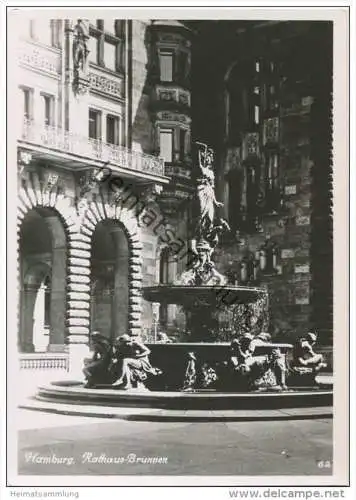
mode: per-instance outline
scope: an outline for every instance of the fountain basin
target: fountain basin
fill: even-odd
[[[325,408],[331,417],[333,398],[332,385],[318,388],[295,388],[282,392],[225,393],[204,391],[198,391],[190,393],[174,391],[165,392],[153,391],[140,392],[139,390],[123,391],[110,388],[85,389],[81,383],[73,381],[58,381],[39,388],[35,400],[43,402],[59,405],[67,404],[67,414],[71,405],[76,406],[87,407],[87,411],[94,407],[116,408],[153,409],[178,411],[182,413],[194,410],[205,412],[200,415],[208,417],[211,412],[227,410],[235,411],[246,410],[253,411],[258,418],[258,410],[304,409],[303,414],[308,415],[305,409],[320,408]]]

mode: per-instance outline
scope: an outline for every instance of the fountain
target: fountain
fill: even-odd
[[[193,258],[185,270],[174,283],[145,287],[142,292],[145,299],[156,304],[176,304],[184,309],[186,320],[186,329],[190,334],[186,341],[146,344],[123,336],[118,344],[112,346],[105,340],[97,345],[102,368],[104,362],[104,374],[94,376],[87,370],[88,385],[84,387],[80,382],[56,382],[38,389],[37,399],[55,403],[70,403],[111,407],[129,407],[187,411],[199,409],[204,411],[272,409],[309,407],[328,408],[327,412],[319,411],[317,415],[330,415],[332,399],[331,386],[315,386],[315,377],[319,368],[323,366],[322,359],[317,358],[317,369],[302,366],[300,373],[309,375],[309,387],[299,387],[288,388],[288,359],[293,346],[289,344],[273,343],[269,334],[261,332],[252,336],[250,331],[241,332],[228,342],[222,338],[219,318],[223,310],[266,302],[267,291],[263,289],[229,284],[227,278],[218,272],[212,257],[222,232],[229,231],[228,222],[218,217],[216,208],[223,205],[216,200],[213,166],[213,152],[206,144],[197,143],[199,176],[197,175],[194,205],[194,228],[191,235],[190,248]],[[121,377],[113,377],[111,370],[113,357],[115,362],[122,360]],[[306,348],[313,352],[312,348],[305,339],[306,344],[300,348],[302,355]],[[298,370],[294,370],[294,378],[298,379]]]
[[[230,229],[228,223],[216,215],[216,208],[223,205],[216,200],[213,164],[213,152],[206,144],[198,143],[198,165],[199,171],[197,176],[193,211],[194,220],[190,243],[190,254],[192,258],[187,269],[174,283],[143,288],[143,297],[153,303],[178,305],[183,308],[186,320],[186,330],[192,332],[187,341],[163,345],[150,345],[152,359],[161,366],[166,375],[165,385],[171,388],[179,389],[179,378],[182,386],[187,386],[187,381],[183,382],[182,371],[186,359],[186,364],[191,364],[192,354],[197,364],[212,372],[211,365],[229,359],[229,344],[221,341],[220,334],[219,312],[237,305],[247,305],[262,299],[266,296],[266,289],[231,285],[225,276],[219,273],[212,258],[215,249],[219,242],[219,237]],[[292,346],[284,345],[284,349]]]

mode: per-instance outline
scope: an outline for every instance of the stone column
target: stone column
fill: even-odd
[[[67,19],[65,22],[65,59],[66,57],[65,68],[65,124],[66,130],[70,130],[71,134],[85,138],[88,138],[88,93],[84,85],[80,92],[74,92],[73,86],[74,76],[73,51],[74,30],[77,20],[71,19]],[[86,83],[84,78],[82,83]],[[88,77],[85,73],[84,77]]]
[[[177,275],[177,262],[169,262],[173,259],[171,255],[169,255],[168,260],[168,283],[172,284],[175,280]],[[168,325],[172,324],[176,317],[176,309],[177,309],[175,304],[168,304],[167,311],[167,319]]]
[[[66,302],[66,248],[54,248],[52,252],[52,271],[51,280],[50,303],[50,335],[48,349],[51,352],[63,352],[65,349],[65,324]]]
[[[141,294],[142,284],[142,243],[138,240],[131,243],[132,247],[129,262],[129,276],[130,280],[129,287],[130,285],[129,294],[129,334],[133,336],[141,334],[141,324],[142,302]]]
[[[66,238],[63,225],[59,218],[55,216],[46,218],[46,223],[49,227],[52,234],[52,255],[51,278],[50,305],[50,335],[48,349],[51,352],[63,352],[65,349],[65,325],[66,303]]]
[[[90,279],[91,234],[72,233],[69,240],[67,290],[67,323],[69,355],[70,377],[76,380],[85,380],[82,372],[84,359],[90,355],[89,346],[90,312]],[[85,227],[81,228],[85,231]]]
[[[35,285],[24,285],[21,295],[20,330],[20,350],[23,352],[34,352],[33,333],[33,325],[34,321],[33,316],[34,306],[36,298],[37,288],[39,288]]]
[[[129,273],[128,242],[126,237],[122,231],[115,233],[116,251],[116,255],[114,285],[115,290],[114,293],[114,302],[113,300],[114,309],[113,313],[114,319],[113,329],[112,331],[114,338],[128,333],[128,312],[129,290]]]

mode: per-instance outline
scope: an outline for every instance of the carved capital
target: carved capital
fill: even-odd
[[[32,160],[32,153],[28,151],[19,150],[18,155],[18,164],[23,167],[24,166],[26,166],[30,164]]]

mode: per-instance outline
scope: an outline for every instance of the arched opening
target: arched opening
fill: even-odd
[[[97,224],[92,238],[91,283],[91,331],[98,331],[103,335],[111,340],[128,332],[129,281],[129,244],[125,230],[118,221],[106,220]]]
[[[169,284],[169,259],[170,255],[169,248],[167,247],[162,250],[159,261],[159,284]],[[168,304],[161,304],[160,311],[159,310],[160,315],[159,320],[161,326],[166,328],[168,324]]]
[[[259,208],[264,195],[264,168],[261,164],[260,150],[263,138],[262,130],[264,93],[264,89],[261,75],[263,67],[258,59],[252,58],[232,65],[225,76],[225,121],[226,125],[225,136],[226,151],[225,178],[225,198],[227,205],[227,216],[233,231],[242,229],[247,231],[256,229]],[[239,161],[235,162],[238,156]]]
[[[254,130],[259,122],[260,90],[256,76],[260,72],[256,70],[256,63],[252,60],[233,64],[226,74],[225,78],[226,92],[225,107],[226,127],[227,141],[229,145],[240,146],[245,132]]]
[[[66,282],[66,237],[63,225],[59,217],[53,210],[38,207],[29,211],[25,217],[20,230],[20,324],[18,344],[21,352],[63,351],[65,343]]]

